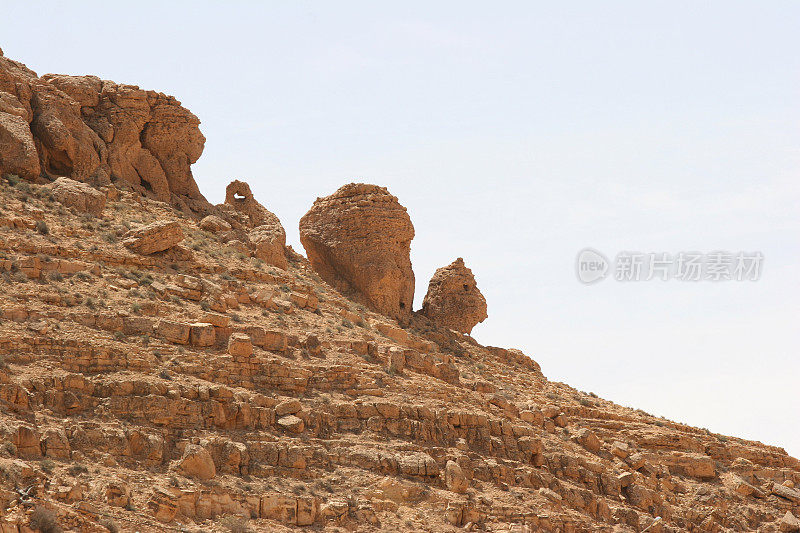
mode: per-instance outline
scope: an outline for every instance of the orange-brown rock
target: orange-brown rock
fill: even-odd
[[[469,487],[469,482],[465,476],[460,466],[455,461],[448,461],[446,464],[444,474],[446,487],[451,491],[458,493],[464,493]]]
[[[216,469],[211,455],[206,449],[197,445],[191,444],[186,446],[184,453],[179,465],[180,470],[190,476],[196,477],[202,480],[206,480],[213,479],[216,475]]]
[[[200,213],[211,207],[199,191],[189,167],[201,156],[205,140],[199,129],[199,120],[173,97],[129,85],[118,84],[92,76],[46,75],[41,77],[20,63],[0,56],[0,174],[15,174],[28,179],[36,179],[43,175],[49,178],[64,176],[75,180],[102,184],[118,179],[138,190],[162,200]]]
[[[66,206],[75,208],[77,211],[89,213],[95,215],[99,215],[105,206],[106,196],[101,192],[85,183],[76,181],[65,177],[56,179],[52,186],[53,194],[54,198],[62,204]]]
[[[224,204],[219,205],[228,222],[232,222],[229,218],[234,218],[234,223],[239,223],[234,227],[239,226],[252,228],[266,224],[270,224],[276,217],[255,199],[249,185],[245,182],[238,180],[234,180],[227,185],[226,190],[226,196]]]
[[[171,205],[112,186],[105,192],[114,203],[97,220],[51,201],[52,185],[0,180],[0,500],[0,531],[27,532],[36,506],[54,510],[64,531],[98,531],[98,519],[112,519],[125,531],[285,531],[303,525],[315,531],[709,531],[798,531],[800,462],[778,447],[720,434],[619,405],[544,377],[538,364],[519,350],[485,346],[418,313],[405,328],[321,283],[306,259],[287,250],[288,269],[262,269],[251,259],[250,220],[209,232],[219,221],[182,216]],[[181,243],[150,256],[130,252],[119,238],[134,220],[149,224],[172,221],[189,242],[192,262],[177,259]],[[244,255],[225,253],[235,239]],[[359,209],[375,208],[363,195]],[[42,220],[51,231],[31,231]],[[212,210],[222,221],[225,210]]]
[[[317,199],[310,210],[300,221],[300,238],[313,268],[325,280],[344,294],[361,301],[374,310],[392,318],[406,320],[411,314],[414,290],[414,276],[410,259],[410,243],[414,236],[414,228],[406,210],[386,188],[368,184],[351,184],[339,188],[333,195]]]
[[[12,174],[27,178],[34,178],[39,176],[40,170],[38,155],[33,137],[28,123],[25,119],[25,110],[15,98],[7,93],[0,92],[0,174]]]
[[[255,199],[248,184],[242,181],[234,180],[226,188],[226,198],[224,203],[217,206],[220,215],[225,218],[225,222],[238,231],[229,232],[227,238],[229,246],[236,241],[243,241],[241,247],[245,250],[252,250],[253,255],[268,264],[285,270],[288,265],[286,254],[286,233],[277,216],[268,210]],[[216,231],[225,231],[219,223],[221,220],[206,220],[206,226],[210,228],[214,226]]]
[[[124,245],[134,251],[143,255],[148,255],[166,250],[178,244],[184,237],[180,224],[176,221],[158,221],[133,230],[127,235],[123,241]]]
[[[448,266],[437,269],[429,284],[428,291],[423,302],[422,313],[437,324],[464,333],[469,334],[474,326],[487,318],[487,305],[485,299],[477,287],[472,271],[466,267],[462,258],[459,258]]]
[[[286,233],[276,216],[272,214],[272,220],[255,228],[250,232],[249,237],[254,247],[254,255],[268,264],[285,270],[288,265],[285,250]]]
[[[233,356],[246,357],[250,356],[253,352],[253,345],[251,339],[248,335],[241,333],[234,333],[229,337],[228,348],[228,353]]]
[[[200,224],[201,229],[214,233],[231,230],[232,228],[230,224],[221,218],[215,215],[208,215],[201,220],[199,226]]]

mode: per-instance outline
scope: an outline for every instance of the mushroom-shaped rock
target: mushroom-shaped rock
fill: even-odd
[[[326,281],[347,296],[361,301],[374,310],[392,318],[404,320],[410,316],[414,291],[414,276],[410,259],[410,243],[414,236],[414,228],[406,210],[386,188],[368,184],[351,184],[339,188],[333,195],[317,199],[310,210],[300,221],[300,238],[313,268]]]
[[[448,266],[437,269],[429,284],[428,291],[423,301],[422,314],[437,324],[464,333],[469,334],[474,326],[488,317],[486,300],[477,287],[472,271],[466,267],[462,258],[459,258]]]

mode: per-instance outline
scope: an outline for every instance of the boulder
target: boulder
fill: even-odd
[[[284,270],[288,268],[288,264],[285,253],[286,234],[275,214],[271,216],[275,219],[270,223],[261,225],[253,229],[249,234],[250,240],[255,247],[254,255],[269,265],[275,266]]]
[[[194,323],[190,325],[190,341],[191,345],[199,347],[206,347],[214,345],[216,341],[216,331],[212,323]]]
[[[630,448],[627,443],[619,441],[614,441],[611,446],[611,453],[615,456],[623,460],[627,458],[630,454]]]
[[[24,458],[39,458],[42,454],[40,442],[40,435],[35,429],[21,424],[11,436],[11,441],[16,448],[18,456]]]
[[[304,431],[305,427],[303,420],[298,417],[294,415],[288,415],[282,417],[278,419],[277,424],[284,429],[293,433],[301,433]]]
[[[213,233],[222,232],[231,230],[231,225],[227,222],[221,218],[215,215],[208,215],[201,220],[199,224],[200,228],[206,231]]]
[[[716,477],[716,470],[713,459],[706,455],[698,453],[691,453],[674,452],[662,458],[662,462],[667,465],[671,473],[689,476],[701,479],[708,479]],[[638,454],[633,454],[632,458]]]
[[[213,479],[216,475],[216,470],[212,456],[206,449],[198,445],[192,444],[187,445],[179,464],[179,469],[187,475],[198,478],[202,480],[208,480]]]
[[[800,532],[800,520],[791,513],[791,511],[787,511],[784,515],[780,520],[778,525],[779,531],[783,532],[788,533]]]
[[[249,336],[242,333],[234,333],[229,337],[228,348],[228,353],[231,355],[241,357],[249,357],[253,352],[253,345]]]
[[[446,486],[450,491],[458,493],[465,493],[469,486],[469,482],[460,466],[455,461],[448,461],[446,464],[444,473]]]
[[[275,520],[289,524],[297,524],[297,500],[296,498],[275,493],[262,496],[260,501],[259,512],[260,517]]]
[[[64,205],[75,209],[81,212],[89,213],[96,216],[100,214],[105,207],[106,197],[103,193],[85,183],[76,181],[65,177],[59,177],[52,185],[53,196],[59,202]]]
[[[43,455],[54,458],[63,459],[69,459],[71,450],[68,438],[64,429],[48,429],[41,440],[40,444]]]
[[[466,267],[462,258],[459,258],[448,266],[437,269],[429,284],[428,291],[423,301],[422,314],[437,324],[469,335],[473,327],[487,318],[487,305],[485,299],[477,287],[472,271]]]
[[[280,417],[285,415],[299,413],[302,409],[302,405],[300,401],[296,399],[290,399],[281,402],[275,406],[276,415]]]
[[[796,504],[800,504],[800,491],[777,483],[773,483],[770,488],[770,492],[775,495],[795,503]]]
[[[105,492],[106,501],[109,505],[126,508],[130,503],[131,499],[131,492],[129,487],[126,483],[119,481],[111,481],[106,485]]]
[[[158,324],[156,328],[156,332],[167,341],[179,344],[186,344],[189,342],[190,332],[190,326],[185,323],[178,322],[162,319]]]
[[[406,210],[386,188],[368,184],[351,184],[339,188],[333,195],[318,199],[300,221],[300,238],[313,268],[323,279],[344,294],[391,318],[406,320],[411,314],[414,291],[414,276],[410,259],[410,243],[414,236],[414,228]]]
[[[580,428],[571,438],[592,453],[598,453],[602,446],[602,442],[593,431],[587,428]]]
[[[122,242],[125,246],[134,251],[143,255],[148,255],[166,250],[176,245],[183,240],[184,236],[180,224],[176,221],[157,221],[132,231],[127,234]]]

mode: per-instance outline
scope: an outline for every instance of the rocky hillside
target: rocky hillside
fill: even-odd
[[[487,316],[487,305],[470,270],[461,258],[435,272],[421,310],[414,311],[410,243],[416,231],[400,202],[383,187],[353,183],[314,203],[299,225],[308,260],[286,246],[282,223],[254,198],[246,182],[232,181],[223,204],[211,207],[199,194],[188,167],[203,146],[196,119],[169,97],[86,77],[41,76],[0,57],[0,450],[0,531],[286,531],[302,527],[335,531],[800,531],[800,463],[780,448],[712,433],[630,409],[546,379],[536,362],[518,350],[481,346],[467,333]]]

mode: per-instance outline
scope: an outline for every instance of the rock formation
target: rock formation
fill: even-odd
[[[200,224],[210,228],[214,227],[218,231],[224,231],[219,222],[226,222],[234,231],[228,232],[226,239],[230,247],[235,245],[236,241],[242,243],[244,248],[252,251],[253,255],[266,263],[283,269],[287,269],[286,246],[286,233],[279,219],[255,199],[248,184],[238,180],[233,180],[226,188],[226,196],[225,203],[216,206],[220,214],[225,220],[214,220],[207,216]]]
[[[82,182],[78,182],[64,177],[55,180],[52,186],[53,195],[55,199],[65,206],[72,207],[81,212],[89,213],[96,216],[100,214],[105,206],[106,198],[104,194],[96,189]]]
[[[286,237],[284,229],[276,217],[271,223],[261,225],[253,229],[249,234],[250,240],[254,248],[254,256],[267,264],[281,268],[286,269],[288,264],[285,249],[285,243]]]
[[[414,229],[407,211],[386,188],[367,184],[347,184],[328,197],[317,199],[310,210],[300,221],[300,238],[313,268],[323,279],[343,293],[363,302],[372,309],[392,318],[405,321],[411,314],[414,290],[414,276],[410,259],[410,243],[414,236]]]
[[[227,185],[226,190],[226,196],[224,204],[217,206],[222,209],[226,219],[234,218],[235,220],[229,222],[245,227],[252,228],[266,224],[270,224],[277,220],[277,217],[256,200],[248,184],[239,180],[234,180]]]
[[[477,287],[472,271],[464,265],[463,258],[459,258],[448,266],[437,269],[429,284],[428,291],[423,301],[422,314],[437,324],[469,335],[473,327],[487,318],[487,302]]]
[[[125,246],[134,251],[143,255],[148,255],[167,250],[175,246],[183,240],[184,236],[180,224],[176,221],[158,221],[130,231],[122,242]]]
[[[0,55],[0,175],[13,174],[28,179],[68,177],[78,181],[105,184],[117,179],[162,201],[203,213],[210,207],[195,183],[189,166],[201,156],[205,140],[199,129],[199,120],[173,97],[152,91],[141,90],[137,86],[118,84],[92,76],[45,75],[41,77],[20,63]]]
[[[167,204],[124,189],[99,220],[51,201],[52,185],[0,180],[0,472],[0,531],[28,532],[35,506],[50,508],[63,531],[115,530],[97,523],[112,519],[121,531],[284,531],[309,525],[313,531],[643,531],[667,533],[683,531],[796,531],[800,512],[800,463],[782,449],[659,418],[547,379],[533,360],[518,350],[485,346],[449,328],[430,328],[430,320],[417,312],[406,329],[322,284],[305,259],[295,256],[286,269],[264,272],[249,257],[219,252],[231,232],[250,233],[250,226],[227,230],[217,219],[205,222],[219,232],[202,231],[200,218],[182,216]],[[339,199],[344,208],[325,212],[324,223],[366,221],[362,228],[407,228],[406,239],[412,233],[404,211],[383,190],[369,187],[372,193]],[[183,235],[191,252],[190,260],[175,258]],[[145,225],[123,234],[133,215]],[[378,240],[384,258],[392,247]],[[30,231],[44,223],[50,232]],[[334,246],[347,252],[348,240]],[[370,259],[360,250],[354,260]]]
[[[414,229],[404,208],[383,187],[350,184],[317,201],[299,225],[311,263],[284,246],[285,234],[276,217],[255,201],[246,183],[231,183],[227,203],[208,209],[205,218],[184,216],[173,207],[203,206],[187,168],[202,143],[192,117],[161,95],[85,77],[37,76],[18,63],[0,57],[0,169],[31,180],[0,179],[0,531],[286,531],[309,526],[314,531],[645,531],[654,532],[800,531],[800,462],[778,447],[715,433],[619,405],[544,377],[538,364],[519,350],[485,346],[462,334],[486,317],[486,303],[461,259],[435,273],[421,312],[410,315],[414,279],[408,254]],[[132,186],[97,190],[79,180],[102,184],[112,173]],[[287,261],[284,269],[265,272],[251,256]],[[342,293],[322,283],[311,266]],[[219,253],[224,244],[242,253]],[[380,312],[354,305],[355,298]],[[409,322],[397,326],[386,315]]]
[[[233,228],[230,224],[221,218],[215,215],[208,215],[201,220],[199,226],[204,230],[213,233],[229,231]]]

